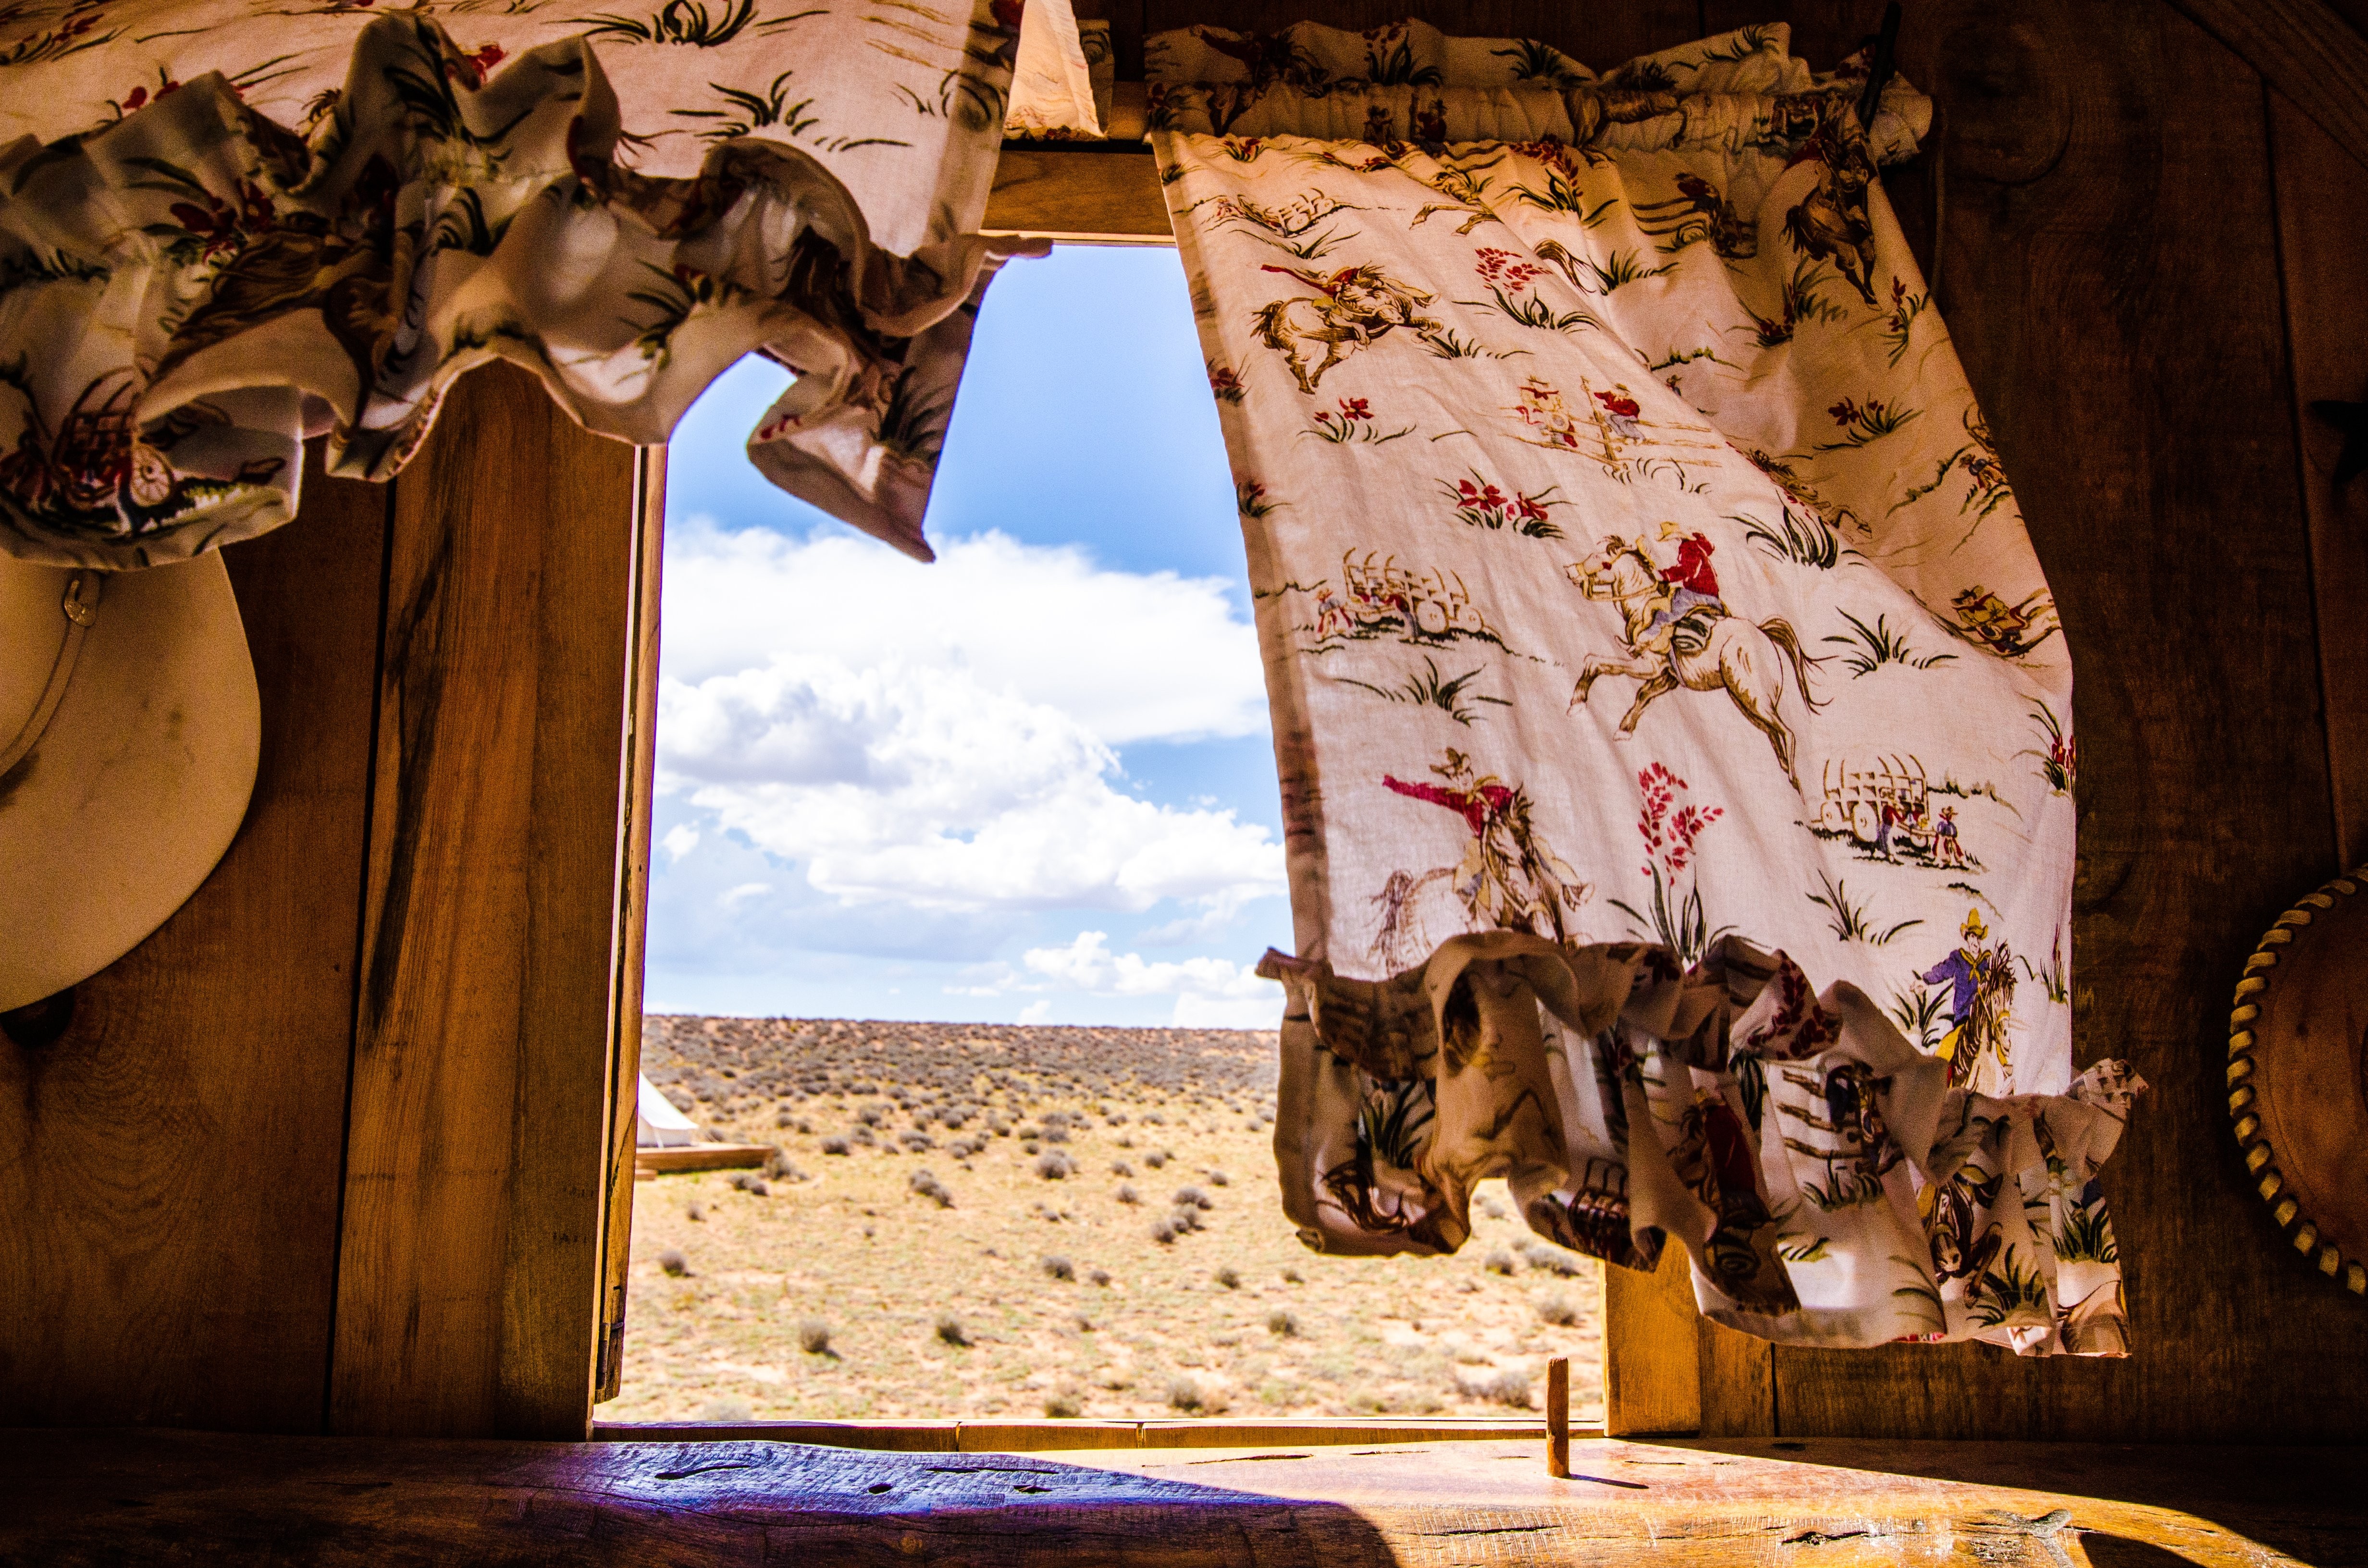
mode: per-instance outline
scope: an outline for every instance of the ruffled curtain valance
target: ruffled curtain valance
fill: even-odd
[[[548,3],[504,14],[288,10],[238,0],[189,5],[93,3],[16,6],[0,25],[0,550],[28,560],[116,568],[174,560],[275,526],[293,514],[301,440],[326,431],[334,472],[383,479],[418,446],[451,379],[493,358],[529,367],[586,427],[637,442],[659,443],[707,381],[746,352],[762,349],[799,375],[752,437],[752,457],[773,481],[925,559],[919,522],[967,342],[971,303],[996,259],[978,235],[1021,26],[1018,0],[841,14],[765,0],[672,0],[643,14]]]
[[[1871,135],[1857,116],[1863,72],[1813,78],[1777,28],[1747,29],[1595,74],[1520,40],[1452,40],[1409,23],[1360,35],[1306,26],[1261,39],[1198,28],[1153,40],[1155,142],[1235,471],[1274,719],[1298,949],[1264,966],[1290,987],[1279,1142],[1286,1205],[1312,1246],[1360,1252],[1442,1251],[1463,1242],[1473,1182],[1508,1177],[1533,1230],[1620,1265],[1648,1267],[1668,1235],[1686,1248],[1705,1313],[1765,1337],[1819,1346],[1971,1336],[2032,1353],[2120,1354],[2125,1337],[2117,1254],[2097,1176],[2138,1084],[2112,1062],[2073,1074],[2068,939],[2075,824],[2069,668],[2047,590],[1980,414],[1875,177],[1877,158],[1911,152],[1930,106],[1894,82]]]

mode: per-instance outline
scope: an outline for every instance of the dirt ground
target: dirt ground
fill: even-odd
[[[645,1031],[643,1070],[704,1126],[780,1148],[787,1168],[747,1191],[729,1171],[660,1176],[637,1185],[623,1388],[598,1414],[610,1420],[1020,1416],[1501,1415],[1539,1405],[1547,1356],[1572,1358],[1574,1416],[1600,1418],[1600,1279],[1597,1265],[1530,1236],[1497,1182],[1483,1187],[1472,1240],[1453,1257],[1360,1259],[1309,1253],[1280,1209],[1270,1148],[1275,1044],[1270,1032],[1099,1029],[659,1017]]]

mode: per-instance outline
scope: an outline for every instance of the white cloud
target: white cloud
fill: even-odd
[[[686,824],[677,824],[667,831],[660,843],[671,861],[678,861],[699,845],[700,835],[698,830]]]
[[[894,902],[939,912],[1082,908],[1140,912],[1167,898],[1226,919],[1247,901],[1284,892],[1281,851],[1265,828],[1237,822],[1230,810],[1167,807],[1123,793],[1115,739],[1236,733],[1265,722],[1257,657],[1213,584],[1095,570],[1075,551],[1028,548],[996,536],[952,544],[939,565],[922,570],[868,542],[825,537],[813,541],[692,528],[668,544],[658,785],[774,855],[801,862],[813,887],[847,903]]]
[[[1281,985],[1260,978],[1248,967],[1212,956],[1175,961],[1150,961],[1133,952],[1112,954],[1104,932],[1086,930],[1065,947],[1032,949],[1024,953],[1019,970],[998,965],[988,984],[961,989],[974,995],[1053,989],[1104,997],[1174,996],[1172,1024],[1178,1027],[1272,1028],[1280,1017],[1283,995]],[[1049,1013],[1049,1001],[1040,1001],[1021,1014],[1024,1022]]]
[[[1083,931],[1067,947],[1030,949],[1021,959],[1026,970],[1072,989],[1091,994],[1123,995],[1171,994],[1229,999],[1269,998],[1279,1001],[1282,993],[1278,983],[1259,978],[1248,968],[1220,958],[1205,957],[1175,961],[1147,961],[1136,953],[1110,954],[1105,932]]]
[[[1175,1028],[1229,1028],[1272,1030],[1279,1028],[1282,1011],[1282,997],[1279,994],[1269,997],[1230,999],[1178,996],[1169,1023]]]
[[[660,783],[773,854],[804,863],[812,885],[846,902],[896,900],[932,909],[1148,908],[1164,897],[1224,909],[1284,889],[1281,850],[1264,827],[1238,823],[1231,811],[1178,810],[1133,798],[1111,787],[1118,758],[1090,733],[1060,710],[985,689],[965,672],[886,665],[858,671],[833,658],[803,657],[690,684],[668,680],[660,688]]]
[[[1050,999],[1038,999],[1021,1009],[1018,1016],[1017,1022],[1021,1025],[1032,1025],[1043,1023],[1050,1017],[1051,1004]]]
[[[718,899],[718,903],[728,910],[749,899],[769,893],[773,890],[769,883],[758,881],[739,884],[723,892]]]
[[[985,690],[1013,692],[1066,713],[1107,744],[1258,733],[1267,724],[1262,670],[1251,626],[1235,617],[1221,580],[1099,569],[1082,550],[1024,545],[996,532],[945,542],[937,563],[924,567],[871,540],[833,530],[803,540],[764,529],[729,532],[696,517],[669,528],[664,575],[665,661],[668,674],[689,684],[801,656],[829,656],[857,670],[892,662],[912,668],[966,670]]]

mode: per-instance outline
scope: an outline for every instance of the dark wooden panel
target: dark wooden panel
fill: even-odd
[[[633,450],[575,427],[522,371],[495,366],[458,382],[432,439],[397,482],[379,694],[379,724],[331,1410],[336,1432],[581,1437],[587,1428],[598,1318],[626,670],[632,605]]]
[[[2368,397],[2368,171],[2283,95],[2271,94],[2281,261],[2292,334],[2293,390],[2298,412],[2318,400],[2355,402]],[[2310,521],[2312,571],[2340,857],[2345,868],[2368,860],[2368,641],[2359,617],[2368,599],[2368,479],[2356,479],[2339,493],[2332,483],[2342,438],[2326,423],[2303,412],[2299,427],[2304,496]]]
[[[1431,0],[1143,0],[1143,29],[1148,33],[1201,23],[1246,30],[1270,30],[1303,19],[1360,31],[1414,17],[1451,33],[1466,36],[1534,38],[1548,42],[1599,71],[1637,55],[1689,41],[1702,33],[1702,13],[1695,0],[1643,0],[1613,6],[1575,6],[1565,0],[1469,0],[1461,4]]]
[[[621,1383],[638,1128],[638,1102],[660,638],[666,448],[643,449],[636,476],[634,617],[629,649],[631,688],[624,772],[625,824],[615,945],[617,955],[609,1046],[607,1162],[601,1237],[602,1281],[596,1401],[615,1398]]]
[[[328,1349],[370,726],[370,689],[388,506],[382,488],[320,477],[316,452],[299,521],[224,552],[256,667],[263,727],[257,782],[244,825],[216,871],[164,926],[117,963],[77,987],[72,1028],[39,1051],[0,1040],[0,1413],[17,1423],[160,1424],[291,1432],[318,1431]]]
[[[2049,1437],[2151,1441],[2358,1438],[2368,1426],[2368,1315],[2330,1291],[2283,1246],[2245,1184],[2226,1129],[2220,1061],[2227,994],[2243,954],[2278,909],[2335,869],[2307,558],[2285,373],[2267,134],[2257,77],[2169,7],[1962,3],[1925,6],[1903,44],[1903,68],[1940,94],[1950,130],[1946,252],[1951,326],[2019,492],[2077,660],[2082,849],[2076,899],[2074,1000],[2078,1051],[2128,1056],[2152,1085],[2106,1175],[2128,1281],[2134,1345],[2128,1360],[2028,1362],[1977,1347],[1775,1353],[1782,1433]]]
[[[2368,45],[2349,18],[2323,0],[2169,0],[2226,45],[2355,159],[2368,160]]]
[[[0,1560],[52,1564],[175,1561],[344,1563],[666,1564],[1133,1564],[1199,1568],[1526,1562],[1713,1568],[1746,1562],[1834,1568],[1978,1563],[2008,1568],[2180,1563],[2223,1568],[2301,1561],[2333,1568],[2368,1563],[2356,1449],[2180,1450],[1926,1444],[1574,1444],[1570,1479],[1547,1477],[1542,1440],[1323,1450],[1274,1445],[1185,1454],[1127,1449],[1038,1455],[867,1452],[755,1441],[566,1445],[227,1437],[178,1434],[5,1434],[0,1460],[19,1493],[0,1518]]]

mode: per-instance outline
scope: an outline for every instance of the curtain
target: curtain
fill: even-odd
[[[920,523],[980,290],[998,257],[978,235],[1020,40],[1021,0],[834,10],[776,0],[654,0],[641,7],[561,0],[399,11],[232,0],[33,0],[0,10],[0,550],[28,560],[115,568],[174,560],[269,528],[294,515],[302,439],[326,432],[333,473],[385,479],[419,446],[452,379],[493,358],[523,364],[589,429],[654,445],[712,378],[745,353],[760,349],[799,375],[751,438],[751,458],[774,482],[926,560]],[[1036,0],[1041,22],[1077,47],[1064,0]]]
[[[1735,32],[1596,74],[1534,41],[1448,39],[1417,22],[1360,34],[1304,26],[1260,39],[1201,28],[1149,40],[1156,148],[1235,475],[1274,719],[1298,952],[1264,966],[1288,986],[1280,1153],[1286,1205],[1310,1246],[1368,1253],[1450,1251],[1466,1238],[1472,1184],[1504,1176],[1534,1231],[1617,1265],[1649,1268],[1674,1236],[1709,1317],[1777,1341],[1833,1346],[1976,1337],[2028,1353],[2121,1354],[2125,1334],[2117,1253],[2097,1176],[2141,1084],[2111,1060],[2074,1074],[2069,944],[2076,758],[2066,641],[1987,429],[1875,176],[1877,160],[1911,154],[1930,105],[1897,81],[1862,128],[1863,66],[1813,78],[1779,26]]]

